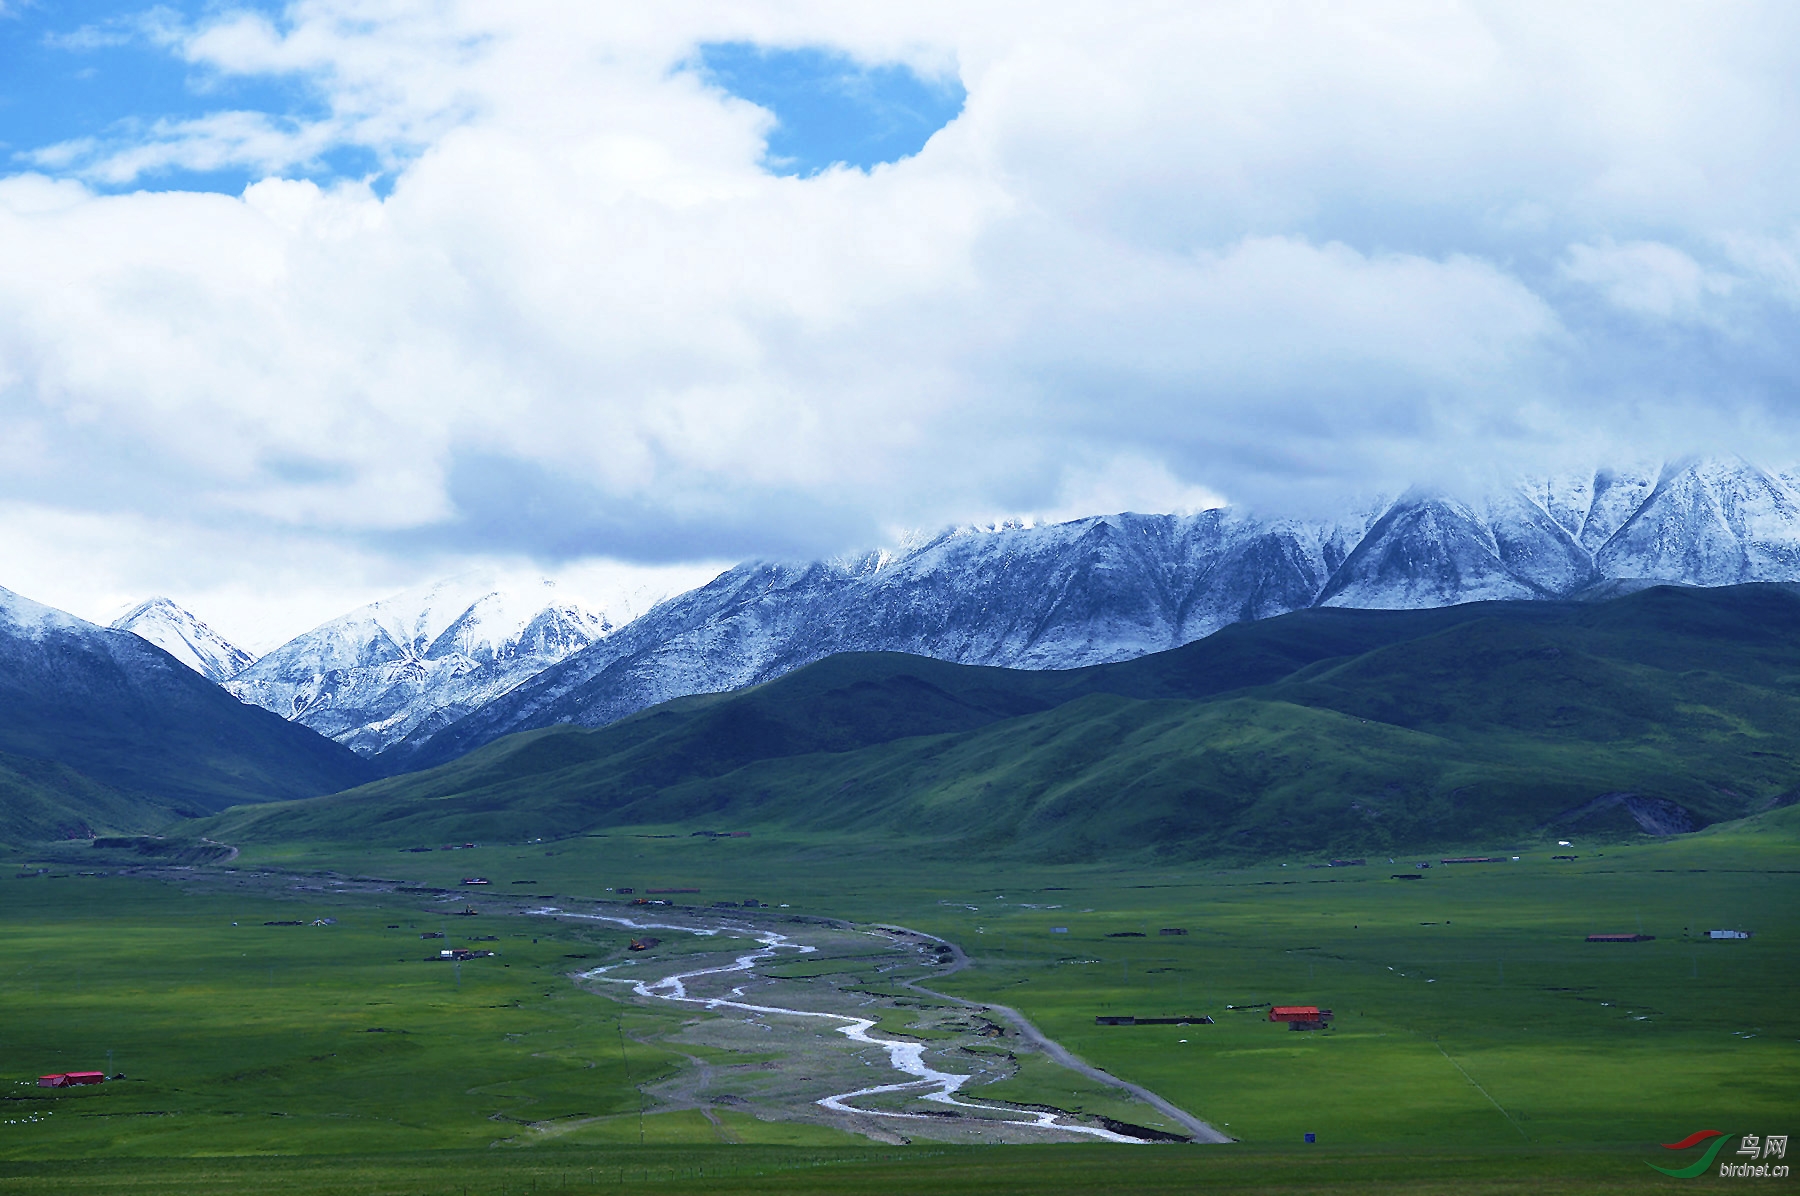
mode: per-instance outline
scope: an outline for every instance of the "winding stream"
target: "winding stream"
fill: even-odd
[[[814,952],[816,947],[793,943],[779,932],[752,932],[762,947],[737,957],[733,963],[675,974],[656,980],[633,981],[604,975],[616,965],[606,965],[580,974],[581,978],[631,984],[634,992],[641,997],[695,1005],[709,1009],[723,1009],[843,1022],[835,1030],[853,1042],[883,1048],[894,1071],[917,1078],[896,1083],[866,1087],[821,1098],[814,1103],[834,1111],[880,1117],[929,1120],[930,1114],[864,1109],[849,1103],[864,1096],[915,1091],[924,1100],[962,1109],[979,1110],[1011,1125],[1082,1134],[1114,1142],[1140,1144],[1143,1140],[1100,1128],[1060,1123],[1056,1113],[1019,1110],[959,1099],[957,1093],[973,1076],[939,1071],[924,1061],[925,1043],[880,1039],[868,1033],[878,1022],[848,1015],[748,1003],[742,986],[733,988],[727,997],[689,996],[686,982],[701,977],[752,971],[756,964],[787,950],[802,954]],[[581,914],[544,907],[530,913],[613,923],[634,930],[662,929],[710,937],[721,932],[717,929],[644,922],[616,916]]]

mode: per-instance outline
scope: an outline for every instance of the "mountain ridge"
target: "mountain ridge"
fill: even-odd
[[[385,753],[384,766],[394,771],[438,764],[506,734],[561,723],[596,727],[682,694],[718,692],[755,684],[840,651],[899,651],[962,663],[1065,669],[1137,656],[1192,642],[1235,623],[1318,606],[1413,609],[1484,600],[1537,600],[1600,596],[1659,581],[1706,585],[1800,580],[1800,491],[1790,479],[1736,460],[1689,459],[1646,470],[1601,470],[1589,476],[1531,482],[1475,503],[1420,489],[1343,522],[1263,521],[1225,508],[1186,516],[1119,514],[1050,525],[956,528],[919,541],[907,551],[805,563],[747,562],[672,600],[446,725],[399,741]]]
[[[1800,585],[1675,588],[1660,585],[1602,603],[1510,601],[1392,612],[1320,607],[1245,624],[1164,653],[1070,671],[1008,670],[885,653],[836,655],[746,690],[676,699],[597,729],[550,727],[510,736],[444,765],[325,798],[226,813],[207,832],[237,842],[531,840],[630,826],[879,832],[941,838],[961,850],[1089,860],[1145,852],[1174,856],[1333,850],[1355,855],[1477,839],[1515,841],[1557,833],[1640,834],[1648,810],[1655,834],[1744,816],[1800,797]]]
[[[546,667],[593,643],[614,629],[610,620],[557,593],[553,582],[541,579],[527,589],[505,587],[493,573],[478,572],[447,579],[368,604],[293,638],[225,682],[236,697],[305,724],[367,757],[409,734],[426,736]]]

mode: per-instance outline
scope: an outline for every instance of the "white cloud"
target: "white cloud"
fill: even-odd
[[[78,168],[80,177],[105,185],[126,185],[171,169],[201,172],[248,166],[260,171],[275,171],[310,163],[338,140],[329,124],[298,126],[256,112],[228,111],[188,120],[155,122],[142,137],[122,146],[86,136],[24,152],[20,158],[38,168],[55,171]]]
[[[1192,485],[1174,476],[1163,462],[1140,455],[1121,455],[1093,466],[1073,464],[1066,468],[1057,491],[1055,505],[1032,514],[1037,522],[1054,523],[1092,515],[1139,511],[1190,514],[1227,505],[1227,498],[1204,487]]]
[[[636,617],[662,598],[705,583],[729,565],[709,560],[657,567],[597,557],[549,569],[521,556],[443,553],[408,561],[326,537],[292,536],[276,541],[221,529],[197,533],[191,525],[143,514],[81,513],[14,502],[0,504],[0,559],[8,562],[5,587],[103,624],[150,595],[168,596],[189,609],[233,642],[258,654],[347,611],[431,579],[477,570],[491,574],[496,585],[521,588],[545,575],[555,580],[561,593],[620,622]]]
[[[1727,274],[1708,270],[1686,253],[1667,244],[1640,241],[1618,246],[1608,241],[1595,245],[1572,245],[1561,268],[1566,277],[1599,290],[1611,304],[1635,314],[1666,319],[1699,317],[1710,300],[1729,295],[1737,280]]]
[[[228,111],[40,149],[35,169],[113,186],[153,183],[161,170],[245,167],[271,175],[237,197],[159,192],[107,195],[32,174],[0,181],[0,429],[23,561],[45,559],[56,518],[154,522],[172,560],[191,556],[246,593],[278,584],[219,548],[222,536],[345,562],[343,596],[415,581],[509,537],[541,560],[834,550],[885,528],[1013,512],[1072,513],[1081,505],[1203,506],[1221,495],[1267,508],[1308,490],[1384,487],[1468,462],[1530,464],[1573,443],[1645,453],[1772,428],[1792,456],[1793,231],[1800,223],[1800,163],[1767,150],[1800,114],[1800,31],[1787,7],[1582,9],[1525,5],[972,5],[433,3],[304,0],[276,19],[232,10],[171,35],[173,52],[210,77],[279,74],[323,101],[303,114]],[[861,58],[960,71],[968,107],[915,158],[872,170],[775,179],[758,166],[770,117],[681,69],[700,41],[833,45]],[[323,156],[349,146],[391,171],[392,190],[303,180]],[[92,589],[176,588],[117,540],[95,537],[92,552],[126,554]],[[1672,368],[1659,320],[1734,339],[1736,357],[1696,350]],[[1596,325],[1591,294],[1645,326]],[[1,584],[55,573],[23,562]]]
[[[1800,227],[1781,235],[1737,235],[1726,238],[1726,252],[1735,267],[1760,280],[1777,296],[1796,308],[1800,308]]]
[[[50,48],[78,52],[115,48],[140,41],[163,47],[174,46],[182,40],[185,31],[177,13],[164,5],[156,5],[142,11],[120,15],[67,32],[51,32],[43,38],[43,44]],[[18,15],[18,9],[0,4],[0,17]],[[17,8],[29,7],[29,2]]]

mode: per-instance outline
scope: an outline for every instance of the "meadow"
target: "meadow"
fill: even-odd
[[[1472,846],[1502,863],[1448,865],[1418,854],[1329,869],[1315,859],[1162,868],[957,862],[952,844],[800,835],[718,839],[653,827],[569,840],[420,853],[303,844],[249,851],[231,864],[150,878],[54,859],[16,859],[0,885],[0,1056],[9,1060],[0,1129],[0,1192],[67,1191],[583,1191],[1170,1190],[1203,1182],[1226,1190],[1571,1190],[1641,1190],[1660,1143],[1702,1127],[1780,1134],[1800,1102],[1800,1020],[1791,1007],[1799,852],[1792,809],[1666,841]],[[683,902],[760,899],[778,912],[903,924],[956,941],[975,962],[935,985],[960,997],[1010,1004],[1087,1061],[1148,1087],[1242,1140],[1232,1147],[879,1147],[823,1127],[645,1107],[639,1088],[687,1064],[661,1040],[687,1015],[582,992],[565,975],[622,949],[623,933],[491,914],[464,919],[439,894],[340,891],[332,877],[362,874],[446,888],[475,873],[495,882],[480,893],[616,901],[618,886],[700,888]],[[1038,1058],[982,1095],[1106,1113],[1110,1093]],[[1266,1021],[1266,1002],[1324,1004],[1338,1014],[1330,1031],[1297,1033]],[[36,1073],[88,1067],[124,1072],[128,1079],[64,1094],[32,1087]],[[1096,1014],[1213,1015],[1212,1026],[1096,1027]],[[453,966],[424,957],[460,940],[501,954]],[[1587,933],[1643,931],[1654,941],[1590,945]],[[1754,930],[1751,940],[1718,942],[1698,937],[1716,925]]]

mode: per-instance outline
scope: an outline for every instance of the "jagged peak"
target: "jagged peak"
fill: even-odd
[[[1421,607],[1490,599],[1568,597],[1628,576],[1800,580],[1800,501],[1773,503],[1756,495],[1793,492],[1800,469],[1778,474],[1733,458],[1691,458],[1518,480],[1486,491],[1427,484],[1371,497],[1324,518],[1300,519],[1230,507],[1175,514],[1119,512],[1057,522],[1021,517],[897,533],[884,546],[812,561],[748,560],[561,658],[572,640],[557,632],[543,657],[518,656],[501,692],[438,690],[423,650],[391,672],[394,698],[420,704],[402,715],[351,677],[254,697],[366,750],[408,734],[426,739],[469,715],[460,703],[492,702],[495,713],[476,720],[495,734],[561,721],[610,720],[666,698],[749,685],[834,651],[904,651],[971,663],[1054,669],[1123,658],[1183,643],[1233,622],[1316,604]],[[1739,493],[1721,504],[1745,515],[1734,526],[1705,514],[1704,503],[1650,503],[1658,486]],[[1594,552],[1631,519],[1646,527],[1644,552],[1609,572]],[[459,639],[442,663],[481,678],[480,653]],[[465,574],[472,600],[456,617],[505,607]],[[591,702],[578,696],[589,682],[608,690]],[[445,582],[421,590],[448,594]]]
[[[165,596],[156,596],[133,605],[111,622],[111,629],[129,632],[167,652],[188,667],[215,682],[224,682],[254,662],[256,656],[226,639],[182,605]]]

